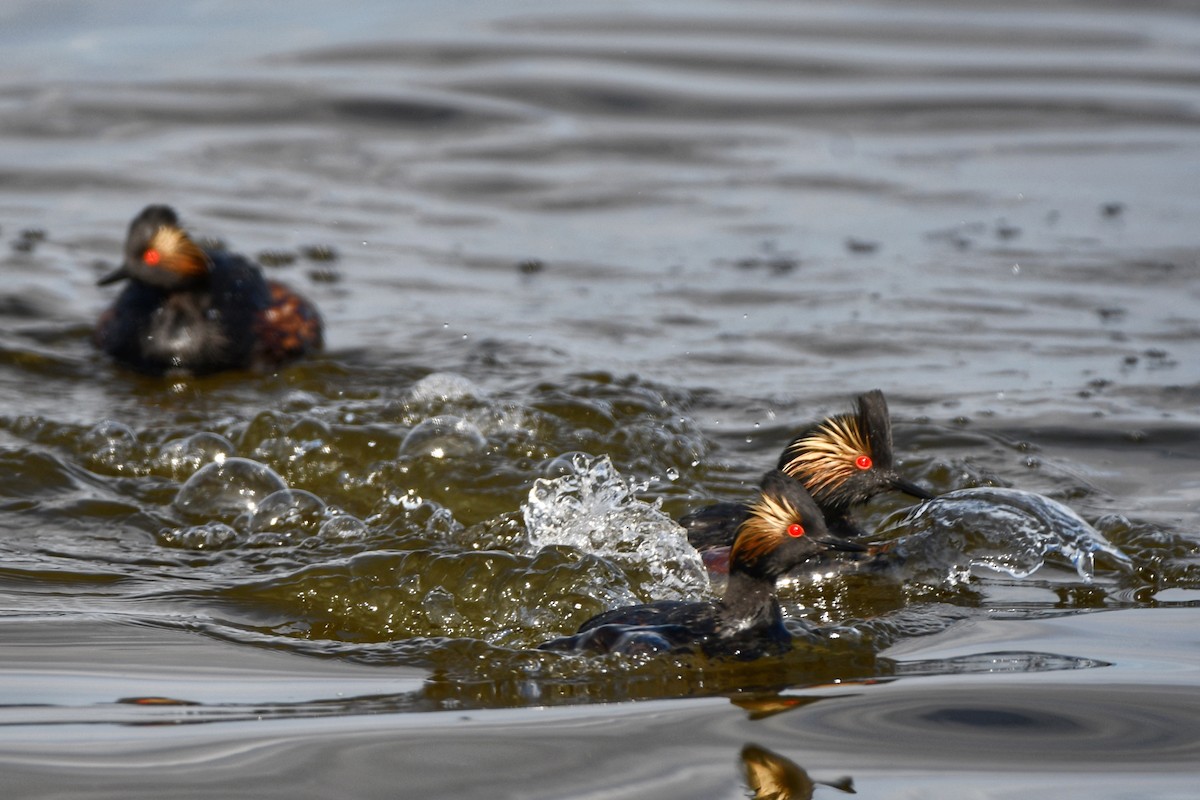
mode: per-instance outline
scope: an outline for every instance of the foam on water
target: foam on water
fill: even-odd
[[[558,477],[536,480],[522,509],[531,545],[536,548],[564,544],[617,563],[628,574],[635,592],[644,599],[694,598],[710,591],[707,572],[699,555],[688,543],[684,529],[661,510],[661,500],[650,503],[639,500],[635,494],[639,487],[620,475],[607,456],[595,458],[577,452],[568,460],[558,459],[554,462],[566,473]]]
[[[881,535],[902,537],[890,551],[906,557],[908,563],[942,571],[942,580],[952,585],[968,579],[971,566],[981,566],[1019,578],[1029,577],[1043,566],[1048,555],[1065,557],[1085,583],[1093,580],[1096,556],[1121,569],[1132,569],[1132,560],[1071,509],[1045,496],[1022,490],[997,487],[982,487],[953,491],[889,518],[878,528]]]

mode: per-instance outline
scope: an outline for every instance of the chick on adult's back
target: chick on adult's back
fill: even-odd
[[[122,266],[99,281],[99,285],[127,281],[113,305],[101,315],[93,335],[95,345],[126,367],[155,376],[170,372],[205,374],[224,370],[274,367],[319,349],[324,341],[321,317],[312,303],[281,283],[264,279],[260,269],[238,254],[198,246],[181,226],[174,210],[162,204],[147,206],[129,225]]]

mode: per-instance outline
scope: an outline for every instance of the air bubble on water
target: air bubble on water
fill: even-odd
[[[444,588],[439,586],[430,590],[422,600],[422,609],[430,625],[438,629],[452,630],[462,625],[463,619],[457,608],[454,595]]]
[[[286,430],[286,437],[294,441],[301,442],[311,441],[322,442],[330,441],[333,437],[332,430],[328,423],[311,416],[302,416]]]
[[[441,415],[424,420],[409,431],[401,443],[399,450],[400,454],[406,456],[429,456],[438,459],[471,456],[486,449],[487,440],[474,424],[453,415]]]
[[[678,469],[671,467],[666,470],[666,475],[667,479],[673,482],[678,480],[680,477],[680,473]]]
[[[459,374],[438,372],[430,374],[419,380],[408,390],[407,397],[408,402],[427,405],[466,401],[486,397],[486,393],[471,380]]]
[[[317,395],[311,392],[300,390],[291,390],[284,398],[281,406],[285,411],[294,412],[307,411],[319,405],[320,401]]]
[[[103,420],[95,425],[81,437],[81,442],[89,459],[112,468],[121,469],[127,465],[138,442],[137,437],[133,430],[122,423],[112,420]]]
[[[327,519],[320,525],[318,533],[319,538],[325,541],[361,541],[367,537],[369,529],[365,522],[354,516],[346,514],[341,514]]]
[[[287,488],[285,481],[269,467],[261,463],[240,457],[230,457],[219,463],[209,463],[190,477],[179,490],[173,502],[175,508],[187,516],[195,518],[207,518],[229,521],[243,513],[256,511],[261,501],[274,492]]]
[[[1085,583],[1092,582],[1097,555],[1108,566],[1130,571],[1134,567],[1131,559],[1067,506],[1034,492],[998,487],[982,487],[949,492],[906,511],[897,512],[879,527],[877,534],[899,538],[889,549],[905,556],[912,569],[921,569],[932,575],[941,570],[939,580],[952,585],[968,581],[971,567],[983,567],[1020,579],[1033,574],[1043,566],[1048,557],[1066,559]]]
[[[223,522],[208,522],[203,524],[180,529],[172,529],[161,531],[158,536],[158,541],[162,546],[201,551],[222,549],[236,542],[239,537],[235,529]]]
[[[607,456],[597,458],[578,453],[571,455],[571,471],[558,477],[536,480],[522,509],[531,545],[536,548],[554,545],[568,545],[614,562],[626,572],[635,591],[644,598],[693,598],[709,589],[707,572],[697,551],[689,545],[684,529],[661,510],[661,500],[648,504],[634,496],[635,488],[619,474]]]
[[[190,475],[207,463],[221,463],[236,452],[236,446],[223,436],[210,432],[199,432],[189,436],[169,441],[161,445],[156,459],[159,466],[171,473],[174,478],[181,479]]]
[[[414,491],[411,490],[399,498],[399,503],[405,510],[414,511],[420,507],[424,503],[424,499]]]
[[[487,438],[515,434],[535,434],[537,425],[536,420],[528,410],[516,404],[508,403],[506,404],[490,404],[483,408],[473,410],[467,414],[466,418],[475,425]]]
[[[580,451],[568,451],[546,461],[543,465],[541,471],[545,478],[555,478],[568,475],[574,475],[577,471],[577,459],[590,459],[589,455]]]
[[[315,532],[323,521],[326,505],[323,500],[314,494],[304,490],[286,488],[274,492],[262,499],[248,520],[248,529],[252,532],[261,532],[298,533],[310,534]]]

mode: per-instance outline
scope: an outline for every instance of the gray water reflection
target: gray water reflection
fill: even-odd
[[[654,703],[603,709],[550,710],[530,718],[497,711],[259,722],[159,728],[150,743],[135,728],[96,734],[68,728],[56,736],[54,746],[39,737],[4,737],[3,766],[10,785],[21,796],[34,786],[72,796],[83,792],[90,773],[103,764],[103,781],[90,787],[91,797],[146,796],[163,785],[172,785],[179,796],[196,797],[234,781],[248,796],[279,797],[298,783],[314,793],[354,792],[369,797],[406,796],[487,797],[503,796],[584,796],[600,790],[625,796],[702,797],[735,796],[741,779],[734,764],[746,741],[770,742],[770,749],[823,779],[851,773],[859,793],[927,789],[946,779],[937,774],[952,762],[956,786],[975,786],[983,797],[1005,797],[1020,771],[1026,784],[1048,792],[1080,783],[1098,790],[1089,773],[1138,774],[1133,784],[1149,788],[1177,785],[1197,759],[1196,741],[1184,730],[1196,709],[1192,690],[1108,684],[1102,694],[1064,686],[1024,687],[992,683],[969,685],[942,684],[925,691],[895,691],[895,685],[866,689],[861,696],[834,698],[755,724],[717,701]],[[993,692],[1006,696],[1003,706],[987,698]],[[453,765],[453,769],[430,770],[428,763]],[[686,747],[678,741],[681,730],[690,731]],[[72,745],[69,757],[59,747],[64,740]],[[650,758],[630,759],[631,748]],[[1109,787],[1092,796],[1115,796]]]

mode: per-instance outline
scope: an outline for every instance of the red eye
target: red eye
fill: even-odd
[[[161,255],[159,251],[155,249],[149,249],[144,253],[143,258],[144,263],[150,266],[157,266],[161,261]]]
[[[796,538],[802,537],[805,533],[803,526],[797,523],[792,523],[787,530],[789,536]]]
[[[855,463],[856,467],[862,470],[870,469],[873,465],[872,459],[868,456],[864,454],[857,457]]]

